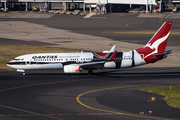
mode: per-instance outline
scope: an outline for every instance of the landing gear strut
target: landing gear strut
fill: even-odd
[[[89,75],[92,75],[93,73],[92,69],[91,68],[88,72]]]

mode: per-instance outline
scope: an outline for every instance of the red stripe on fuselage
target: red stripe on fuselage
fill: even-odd
[[[96,55],[100,57],[105,57],[108,53],[96,52],[95,53]]]
[[[115,51],[109,60],[109,61],[113,61],[116,55],[117,51]]]

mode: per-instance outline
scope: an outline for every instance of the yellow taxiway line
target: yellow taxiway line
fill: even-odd
[[[180,82],[175,82],[173,83],[165,83],[149,84],[133,85],[125,86],[113,87],[109,88],[105,88],[93,90],[85,92],[80,94],[76,97],[76,101],[81,105],[87,108],[98,111],[104,112],[117,114],[122,115],[137,117],[144,118],[154,119],[163,120],[169,120],[171,119],[167,119],[155,117],[145,116],[141,115],[131,114],[120,112],[113,111],[96,108],[94,108],[92,107],[87,105],[80,101],[80,97],[81,97],[86,94],[94,92],[107,90],[118,89],[133,87],[147,86],[158,85],[174,84],[180,83]]]
[[[117,32],[101,32],[104,34],[152,34],[152,35],[156,33],[156,31],[125,31],[119,32],[121,31]],[[172,30],[170,34],[173,35],[180,35],[180,31],[178,30]]]
[[[22,88],[35,86],[42,85],[54,84],[58,83],[73,82],[78,81],[91,80],[89,79],[84,79],[82,80],[76,80],[62,81],[51,82],[41,83],[27,85],[19,86],[5,89],[1,90],[0,91],[1,92],[12,90]],[[4,105],[1,105],[0,103],[0,107],[2,107],[10,109],[19,111],[24,112],[30,114],[32,114],[34,116],[38,115],[36,116],[42,116],[58,120],[62,120],[64,119],[57,118],[50,115],[42,114],[41,114],[34,112],[29,111],[17,108]],[[6,115],[1,115],[0,117],[3,116],[8,116]]]

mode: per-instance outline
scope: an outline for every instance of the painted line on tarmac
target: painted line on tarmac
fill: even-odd
[[[42,116],[50,118],[60,120],[64,120],[59,118],[58,118],[47,115],[45,115],[33,112],[25,110],[12,107],[3,105],[0,105],[0,107],[2,107],[14,110],[28,113],[35,115],[34,116],[38,115],[36,116]]]
[[[81,42],[85,43],[98,45],[109,46],[109,44],[105,44],[94,42],[90,42],[82,40],[73,40],[73,42],[79,42],[83,43]]]
[[[175,82],[173,83],[163,83],[149,84],[133,85],[125,86],[113,87],[109,88],[105,88],[93,90],[88,91],[80,94],[76,97],[76,101],[81,105],[85,107],[93,110],[100,111],[104,112],[117,114],[120,115],[132,116],[134,117],[147,118],[152,119],[165,120],[165,119],[166,118],[162,118],[154,117],[146,116],[131,114],[120,112],[113,111],[97,108],[95,108],[87,105],[80,101],[80,97],[82,97],[84,95],[94,92],[102,91],[107,90],[119,89],[126,88],[135,87],[146,86],[159,85],[174,84],[179,84],[180,82]],[[170,120],[171,119],[166,119],[166,120]]]
[[[4,15],[0,17],[1,18],[5,17],[13,13],[14,12],[9,12]]]
[[[168,69],[158,70],[146,71],[142,71],[141,73],[153,72],[166,72],[167,70],[167,72],[176,70],[180,70],[180,68],[171,68],[173,69]],[[130,73],[140,73],[138,70],[138,72],[135,71],[133,72]]]
[[[154,72],[152,74],[160,74],[160,73],[156,73],[156,72],[169,72],[169,71],[176,71],[176,70],[180,70],[180,68],[164,69],[163,70],[151,70],[151,71],[133,71],[133,72],[128,72],[127,70],[126,74],[137,74],[138,72],[140,75],[141,73],[147,73],[147,74],[151,72]],[[168,73],[162,74],[162,75],[166,75]],[[174,75],[180,75],[180,74],[174,74]],[[121,72],[120,74],[124,74],[124,72],[123,73]],[[172,74],[173,74],[173,73]],[[169,74],[168,74],[169,75]]]
[[[156,74],[128,74],[124,75],[120,74],[116,75],[109,75],[112,76],[132,76],[130,77],[135,76],[180,76],[180,74],[158,74],[154,73]],[[108,75],[107,74],[107,76],[108,76]]]
[[[98,116],[103,115],[117,115],[113,113],[75,113],[77,114],[71,113],[67,113],[69,114],[40,114],[37,116],[82,116],[80,115],[85,116],[89,115],[92,116],[97,116],[100,115]],[[18,117],[31,116],[35,116],[35,114],[15,114],[17,115],[13,114],[8,114],[10,115],[0,115],[0,117]]]
[[[125,27],[127,26],[123,26],[114,24],[110,24],[111,26],[120,27]]]
[[[70,41],[64,41],[66,40],[62,41],[56,41],[52,43],[68,43],[79,42],[89,44],[100,45],[105,46],[109,46],[109,44],[98,43],[96,42],[91,42],[82,40],[72,39],[65,39],[68,40],[72,40]],[[89,51],[88,49],[87,51]]]
[[[17,89],[22,88],[35,86],[42,85],[52,84],[59,83],[72,82],[79,81],[90,80],[92,79],[84,79],[82,80],[76,80],[62,81],[51,82],[41,83],[33,84],[20,86],[9,88],[1,90],[0,91],[0,92],[4,92],[5,91]]]
[[[121,32],[103,32],[101,33],[108,34],[154,34],[156,32],[154,31],[123,31]]]
[[[171,12],[169,12],[157,23],[161,23],[161,21]]]
[[[12,90],[22,88],[36,86],[43,85],[54,84],[59,83],[74,82],[79,81],[92,80],[90,79],[84,79],[82,80],[76,80],[62,81],[51,82],[41,83],[27,85],[19,86],[5,89],[1,90],[0,91],[1,92]],[[58,118],[43,114],[41,114],[29,111],[17,108],[4,105],[1,105],[0,103],[0,107],[2,107],[10,109],[19,111],[29,113],[29,114],[33,114],[35,116],[42,116],[50,118],[60,120],[64,120],[59,118]]]
[[[95,18],[98,19],[105,19],[107,17],[90,17],[91,20],[92,18],[95,19]]]
[[[152,35],[156,33],[156,31],[121,31],[119,32],[101,32],[104,34],[139,34]],[[171,30],[170,36],[171,35],[180,35],[180,31],[178,30]]]

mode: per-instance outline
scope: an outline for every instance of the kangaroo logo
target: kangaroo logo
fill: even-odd
[[[152,51],[144,57],[144,59],[153,54],[158,53],[159,53],[158,49],[160,46],[160,44],[167,40],[168,37],[170,33],[170,31],[167,35],[157,40],[153,43],[149,43],[144,47],[150,47],[148,48]]]

